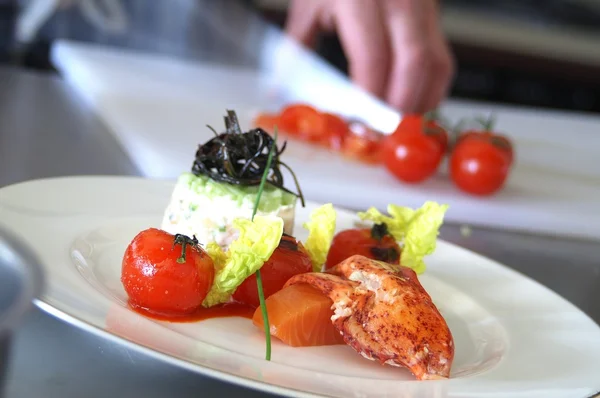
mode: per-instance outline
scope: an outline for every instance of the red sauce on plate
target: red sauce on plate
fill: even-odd
[[[198,322],[204,320],[215,318],[234,317],[241,317],[251,319],[256,309],[246,305],[237,303],[228,303],[208,308],[202,307],[191,313],[187,314],[163,314],[153,312],[129,302],[129,307],[136,312],[146,317],[162,321],[185,323]]]

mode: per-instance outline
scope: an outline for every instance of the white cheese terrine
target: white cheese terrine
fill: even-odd
[[[232,221],[236,218],[251,218],[255,203],[258,186],[238,186],[215,181],[203,175],[198,176],[191,173],[184,173],[179,177],[163,217],[161,228],[172,234],[184,234],[191,237],[195,235],[201,244],[206,244],[213,241],[223,247],[227,247],[237,236],[237,231],[233,228]],[[266,183],[262,194],[257,214],[263,216],[276,216],[282,218],[284,222],[284,233],[292,234],[295,216],[296,196]]]

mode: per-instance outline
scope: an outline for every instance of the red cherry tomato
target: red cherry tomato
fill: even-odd
[[[123,258],[121,280],[131,304],[154,313],[174,316],[187,314],[199,308],[211,287],[214,279],[214,265],[212,259],[199,246],[191,244],[185,244],[185,259],[182,255],[183,249],[182,244],[175,244],[175,236],[159,229],[151,228],[139,233],[127,247]]]
[[[455,185],[460,189],[471,194],[483,196],[493,194],[503,187],[508,176],[512,164],[513,156],[512,146],[507,138],[489,133],[472,132],[458,139],[450,158],[450,176]]]
[[[384,165],[388,171],[400,180],[409,183],[415,183],[423,181],[432,176],[438,168],[444,155],[444,151],[438,139],[433,136],[425,134],[420,131],[397,131],[384,139],[382,152]]]
[[[404,116],[398,126],[395,132],[400,133],[422,133],[432,137],[439,142],[443,152],[447,151],[449,142],[448,131],[435,120],[419,114],[410,114]]]
[[[295,275],[312,271],[312,263],[304,247],[291,236],[284,235],[279,245],[268,260],[261,268],[261,278],[265,299],[282,289],[284,285],[291,277]],[[233,295],[235,301],[255,307],[260,305],[259,301],[256,277],[255,275],[251,275],[238,287]]]
[[[311,106],[300,104],[296,104],[284,108],[280,115],[281,129],[291,135],[297,135],[301,138],[313,142],[317,142],[322,138],[325,127],[325,121],[321,113]]]
[[[492,143],[496,146],[505,151],[508,155],[512,164],[514,156],[514,152],[512,143],[506,136],[499,134],[493,132],[488,130],[468,130],[458,135],[455,145],[456,146],[461,142],[472,138],[477,139],[488,141]]]
[[[350,229],[342,231],[335,235],[330,248],[325,266],[325,270],[329,269],[353,255],[362,255],[369,258],[394,264],[398,264],[401,250],[395,239],[389,235],[385,235],[379,239],[373,238],[372,229]]]

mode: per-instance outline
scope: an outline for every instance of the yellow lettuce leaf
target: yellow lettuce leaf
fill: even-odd
[[[321,206],[313,211],[310,216],[310,221],[303,224],[303,227],[309,231],[309,235],[304,245],[310,256],[312,263],[314,272],[319,272],[326,261],[329,250],[335,233],[336,223],[336,213],[331,203]]]
[[[215,276],[213,284],[202,305],[208,307],[227,302],[238,286],[247,278],[261,268],[270,257],[279,244],[283,233],[283,220],[278,217],[269,217],[255,216],[254,221],[244,218],[240,218],[233,221],[234,226],[239,232],[239,237],[224,251],[216,244],[207,244],[207,251],[215,265]]]

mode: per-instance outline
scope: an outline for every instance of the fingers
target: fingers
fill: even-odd
[[[420,109],[424,112],[435,109],[439,104],[448,94],[455,71],[455,62],[447,42],[440,28],[437,13],[431,13],[428,18],[430,43],[432,58],[432,69],[428,92],[424,97]]]
[[[380,0],[386,15],[386,25],[388,29],[393,57],[391,61],[390,77],[385,98],[393,106],[405,113],[423,113],[435,108],[446,95],[453,73],[453,63],[442,33],[437,26],[438,11],[434,0]]]
[[[381,8],[375,6],[375,0],[327,0],[335,3],[333,12],[335,25],[349,65],[349,75],[357,85],[379,97],[383,97],[386,91],[387,79],[389,73],[390,57],[390,48]]]
[[[286,22],[286,33],[299,42],[309,47],[313,47],[319,30],[320,20],[323,7],[323,1],[317,0],[291,0],[288,10],[288,14]]]
[[[447,44],[439,26],[437,0],[291,0],[286,27],[288,34],[307,46],[314,46],[319,28],[336,28],[349,64],[349,74],[356,84],[386,101],[404,113],[424,113],[437,107],[447,94],[454,71],[454,64]]]

